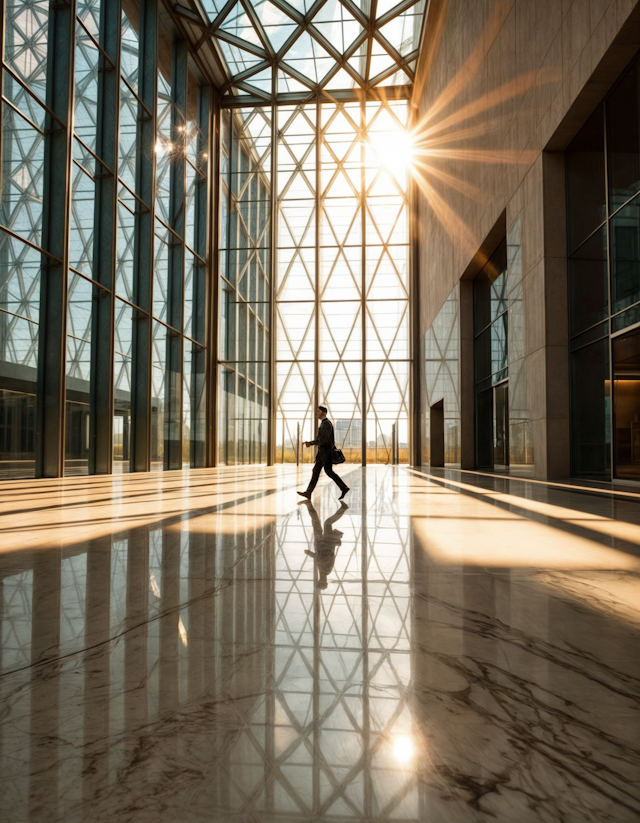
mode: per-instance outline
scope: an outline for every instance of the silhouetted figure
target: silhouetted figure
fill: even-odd
[[[327,579],[334,567],[337,548],[341,545],[343,533],[333,528],[334,524],[343,516],[348,507],[346,503],[341,502],[339,508],[333,515],[326,519],[322,528],[318,515],[311,501],[306,501],[306,506],[311,518],[314,535],[314,544],[315,552],[305,550],[305,554],[314,558],[316,568],[318,572],[317,588],[326,589],[328,584]]]
[[[316,440],[303,442],[305,447],[318,446],[312,477],[308,486],[304,492],[296,492],[301,496],[308,500],[316,486],[323,467],[326,474],[338,485],[342,492],[339,499],[342,500],[350,489],[334,471],[332,460],[335,441],[333,424],[327,419],[327,407],[319,406],[316,413],[317,418],[320,422]]]

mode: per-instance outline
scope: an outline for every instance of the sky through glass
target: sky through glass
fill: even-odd
[[[290,4],[283,0],[201,0],[210,24],[210,31],[226,69],[228,81],[224,92],[229,96],[242,96],[268,100],[273,98],[284,99],[283,95],[313,93],[323,89],[329,93],[367,91],[375,87],[406,86],[413,82],[424,16],[425,0],[409,0],[399,3],[388,0],[355,3],[350,0],[291,0]]]

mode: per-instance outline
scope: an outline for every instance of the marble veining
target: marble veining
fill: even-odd
[[[640,498],[454,472],[435,474],[394,467],[342,467],[352,491],[345,506],[328,480],[320,483],[312,503],[298,503],[295,494],[307,467],[245,467],[112,478],[7,483],[0,498],[2,641],[0,652],[0,820],[5,821],[239,821],[370,821],[620,823],[640,820]]]

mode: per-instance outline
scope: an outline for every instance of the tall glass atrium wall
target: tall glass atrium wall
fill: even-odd
[[[0,478],[120,472],[303,459],[299,441],[313,436],[315,405],[325,402],[336,424],[336,433],[350,460],[391,462],[394,443],[403,461],[408,459],[410,367],[407,169],[401,150],[424,13],[424,0],[361,6],[345,0],[214,3],[189,0],[179,7],[156,0],[73,0],[4,0],[1,88],[0,333]]]

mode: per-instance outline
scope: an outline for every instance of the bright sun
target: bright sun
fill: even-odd
[[[391,131],[369,133],[369,143],[373,149],[374,155],[380,166],[385,168],[393,174],[398,180],[403,181],[411,165],[413,146],[410,134],[404,128]]]

